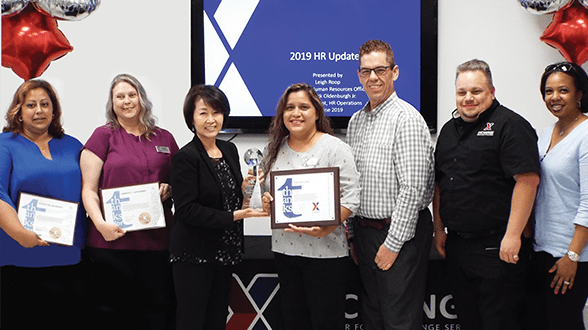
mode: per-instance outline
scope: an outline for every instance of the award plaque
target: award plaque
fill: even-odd
[[[105,221],[114,224],[127,231],[133,231],[165,227],[165,217],[162,203],[160,198],[158,181],[153,183],[135,185],[105,189],[101,190],[102,209]]]
[[[303,169],[295,170],[274,171],[270,172],[270,181],[271,191],[274,201],[271,205],[271,229],[289,228],[289,223],[298,226],[328,226],[340,224],[340,190],[339,167],[322,168]]]
[[[47,242],[62,245],[69,246],[73,245],[77,213],[78,209],[78,203],[49,198],[21,192],[19,198],[17,213],[19,218],[25,229],[34,231],[39,237]]]

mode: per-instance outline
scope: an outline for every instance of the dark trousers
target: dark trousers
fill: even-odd
[[[426,209],[419,212],[419,216],[415,236],[404,244],[393,266],[388,271],[383,271],[378,268],[374,260],[378,250],[383,243],[388,233],[389,226],[385,226],[382,230],[356,225],[354,242],[359,262],[361,279],[363,284],[362,299],[363,330],[413,330],[422,329],[423,304],[425,292],[427,271],[432,240],[433,225],[430,211]]]
[[[94,306],[93,307],[96,311],[94,322],[88,322],[88,329],[119,329],[123,330],[134,329],[174,329],[174,308],[173,285],[168,251],[148,251],[116,250],[86,247],[86,252],[92,261],[91,270],[92,276],[90,281]]]
[[[280,286],[280,291],[284,330],[298,330],[302,329],[315,330],[344,330],[345,316],[346,278],[346,258],[333,258],[323,259],[294,256],[289,256],[279,253],[274,253]]]
[[[554,294],[554,288],[549,287],[555,274],[548,272],[559,259],[546,252],[537,252],[533,254],[533,261],[535,268],[536,274],[539,278],[540,292],[540,305],[536,315],[542,319],[541,326],[535,329],[541,330],[542,329],[557,330],[561,329],[572,330],[581,330],[585,329],[583,316],[583,312],[588,296],[588,262],[578,262],[578,267],[572,288],[567,290],[565,294],[561,294],[561,288],[558,294]]]
[[[184,261],[178,261],[172,263],[177,303],[177,330],[224,330],[227,320],[232,282],[232,275],[234,267],[221,265],[214,263],[206,263],[200,264]]]
[[[82,263],[77,265],[36,268],[30,268],[10,266],[3,266],[0,271],[1,281],[1,329],[11,330],[30,329],[47,329],[53,327],[59,327],[59,329],[86,329],[87,315],[88,310],[87,303],[88,295],[85,291],[86,285]]]
[[[500,245],[505,232],[500,232],[477,238],[464,238],[453,232],[449,232],[445,246],[446,254],[448,279],[451,285],[461,330],[517,330],[522,328],[523,302],[525,290],[524,275],[529,262],[531,243],[530,239],[523,239],[519,255],[520,261],[516,264],[510,264],[503,261],[499,258]]]

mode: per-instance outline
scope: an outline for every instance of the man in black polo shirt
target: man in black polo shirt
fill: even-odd
[[[435,249],[446,261],[461,330],[520,329],[521,307],[524,292],[523,271],[531,250],[530,229],[526,228],[532,209],[540,172],[536,133],[529,123],[519,115],[501,105],[495,98],[490,69],[486,62],[474,59],[458,66],[456,80],[456,109],[451,120],[445,124],[439,134],[435,153],[436,169],[436,186],[433,204],[435,232]]]

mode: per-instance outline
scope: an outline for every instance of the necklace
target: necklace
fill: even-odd
[[[569,123],[562,129],[560,129],[560,131],[559,136],[563,136],[565,130],[571,126],[579,117],[580,116],[579,114],[576,118]]]

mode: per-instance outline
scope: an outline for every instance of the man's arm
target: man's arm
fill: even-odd
[[[435,186],[433,201],[433,210],[434,232],[434,247],[437,252],[442,258],[446,258],[445,249],[445,244],[447,237],[445,230],[445,225],[444,225],[440,216],[440,187],[438,181]]]
[[[532,211],[537,189],[540,179],[539,174],[532,172],[518,174],[514,176],[516,183],[513,191],[511,205],[511,210],[505,235],[501,243],[500,252],[500,259],[509,263],[517,263],[519,259],[518,255],[521,245],[521,236]]]
[[[399,132],[395,142],[394,157],[396,175],[400,186],[394,209],[391,216],[391,223],[389,231],[384,243],[380,247],[375,259],[376,264],[383,270],[389,269],[394,263],[403,244],[414,237],[418,215],[424,196],[430,196],[432,187],[433,155],[433,149],[428,131],[422,129],[419,121],[415,118],[407,118]]]

